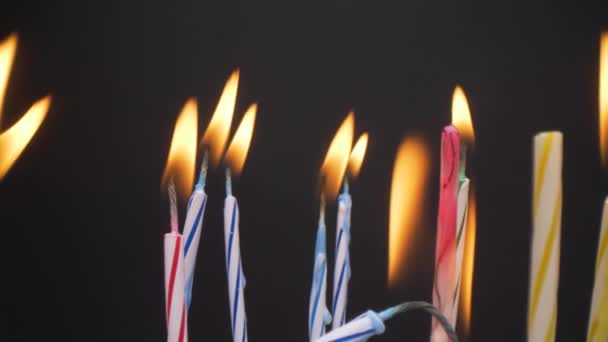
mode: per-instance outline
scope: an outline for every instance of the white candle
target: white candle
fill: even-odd
[[[557,318],[557,296],[558,290],[561,229],[562,185],[562,151],[563,137],[561,132],[544,132],[534,136],[534,174],[533,201],[533,225],[529,295],[528,326],[528,341],[554,341]]]
[[[324,213],[325,209],[325,204],[323,198],[321,201],[321,207],[316,240],[315,251],[313,275],[313,282],[311,290],[309,306],[309,335],[310,341],[314,341],[320,338],[325,332],[325,326],[331,322],[331,316],[327,308],[326,301],[327,273],[326,238],[326,230]]]
[[[348,323],[332,331],[316,340],[318,342],[354,342],[367,341],[372,336],[382,334],[385,330],[384,322],[378,314],[372,311],[367,311],[366,313],[354,319]]]
[[[457,277],[457,282],[453,309],[450,323],[454,326],[456,325],[457,319],[460,295],[462,283],[462,273],[466,238],[467,232],[468,203],[469,195],[469,187],[470,181],[462,172],[457,197],[457,232],[456,261],[455,270]],[[461,166],[463,161],[461,159]]]
[[[346,311],[348,299],[348,285],[350,278],[351,272],[349,250],[352,200],[348,190],[347,180],[345,180],[344,192],[338,197],[338,209],[336,231],[336,246],[335,253],[336,257],[334,271],[334,285],[332,309],[333,314],[332,329],[336,329],[346,322]]]
[[[608,255],[607,251],[608,247],[608,199],[607,197],[604,203],[597,253],[595,268],[595,278],[593,290],[588,329],[587,341],[591,342],[600,341],[598,331],[601,319],[606,319],[607,312],[600,312],[602,297],[608,296],[608,284],[605,279],[608,277]]]

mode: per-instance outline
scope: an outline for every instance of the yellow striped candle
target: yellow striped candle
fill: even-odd
[[[601,317],[603,317],[604,321],[608,320],[608,305],[602,305],[602,298],[608,297],[608,284],[606,280],[608,276],[608,253],[606,253],[608,248],[608,196],[604,203],[600,234],[595,267],[595,280],[593,290],[588,329],[587,342],[600,341],[605,342],[606,339],[600,339],[599,333],[598,329],[601,323]]]
[[[533,202],[533,232],[532,236],[528,320],[528,341],[554,341],[557,318],[557,300],[559,276],[559,267],[561,232],[562,182],[562,164],[563,136],[561,132],[541,132],[534,137]]]

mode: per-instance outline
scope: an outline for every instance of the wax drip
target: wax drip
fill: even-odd
[[[383,321],[386,321],[394,317],[398,314],[416,310],[422,310],[430,314],[436,318],[440,323],[443,329],[446,333],[449,338],[452,342],[458,342],[458,338],[455,329],[451,325],[446,317],[435,307],[431,304],[423,301],[412,301],[403,303],[385,310],[378,314]]]
[[[227,167],[226,170],[226,192],[227,196],[232,195],[232,184],[231,171],[229,167]]]
[[[168,194],[170,203],[170,225],[172,233],[178,233],[178,221],[177,202],[177,198],[174,181],[172,177],[169,182],[168,190]]]

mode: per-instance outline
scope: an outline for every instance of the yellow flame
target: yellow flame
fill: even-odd
[[[51,97],[47,96],[34,103],[18,122],[0,135],[0,180],[4,177],[10,168],[27,145],[43,121],[47,113],[51,101]]]
[[[351,176],[356,178],[358,175],[362,166],[366,152],[367,147],[368,143],[368,133],[363,133],[359,138],[354,146],[350,156],[348,167],[348,171]]]
[[[196,99],[190,97],[184,106],[176,122],[165,170],[162,179],[163,189],[167,185],[169,180],[173,179],[175,183],[177,193],[183,199],[190,195],[194,181],[197,141],[197,106]]]
[[[257,108],[257,104],[253,103],[247,110],[227,150],[225,159],[228,165],[230,166],[232,173],[238,175],[242,170],[245,163],[254,130]]]
[[[471,146],[474,142],[474,131],[468,102],[465,93],[461,86],[457,85],[454,90],[452,101],[452,124],[458,129],[460,137],[462,138],[464,142]]]
[[[600,148],[601,158],[605,167],[608,163],[608,32],[603,32],[601,37],[600,50],[599,83],[599,112],[600,120],[599,118]]]
[[[8,37],[0,43],[0,124],[2,121],[2,114],[3,104],[7,86],[10,73],[14,59],[16,48],[17,48],[18,38],[15,32]]]
[[[337,131],[329,147],[324,161],[321,168],[321,175],[323,182],[323,189],[326,199],[330,200],[334,200],[337,196],[345,173],[349,158],[351,149],[354,132],[354,113],[350,112]]]
[[[430,152],[427,143],[420,137],[407,137],[401,144],[397,153],[393,170],[390,200],[389,233],[389,245],[388,256],[389,260],[388,273],[388,286],[394,288],[403,278],[408,255],[408,246],[411,246],[414,235],[416,225],[421,222],[425,199],[425,189],[428,178],[428,174],[430,167]]]
[[[226,83],[213,115],[205,132],[202,139],[201,144],[207,147],[209,151],[209,160],[213,166],[217,166],[222,156],[225,146],[227,142],[233,115],[237,95],[239,78],[239,71],[237,68],[230,76]]]
[[[470,333],[472,306],[473,280],[474,270],[475,249],[477,221],[476,214],[476,198],[473,185],[471,185],[469,193],[469,201],[467,223],[467,229],[464,254],[462,274],[461,295],[460,305],[462,321],[463,322],[465,335]]]

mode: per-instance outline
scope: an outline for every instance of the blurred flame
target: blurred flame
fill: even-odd
[[[362,166],[366,152],[368,141],[368,133],[363,133],[359,138],[354,146],[352,151],[350,155],[348,166],[348,171],[351,176],[356,178],[358,175]]]
[[[430,168],[430,152],[427,143],[420,137],[407,137],[401,144],[397,153],[393,170],[390,200],[389,235],[389,247],[388,256],[389,260],[388,273],[388,286],[392,288],[396,286],[403,277],[408,253],[408,246],[411,246],[416,226],[421,220],[424,206],[425,190]]]
[[[336,198],[345,173],[349,158],[351,149],[354,132],[354,113],[350,112],[337,131],[329,147],[324,161],[321,168],[321,175],[323,189],[326,199],[331,200]]]
[[[468,102],[465,93],[461,86],[457,85],[454,90],[452,101],[452,124],[458,129],[460,137],[464,140],[464,142],[470,146],[474,143],[474,131]]]
[[[605,167],[608,163],[608,32],[602,32],[600,47],[599,88],[599,116],[600,152],[602,161]]]
[[[473,279],[474,271],[475,248],[477,223],[476,214],[476,199],[474,187],[470,186],[469,199],[465,246],[463,262],[460,307],[462,315],[461,314],[465,335],[470,334],[472,303]]]
[[[178,195],[184,198],[190,195],[194,181],[197,141],[197,106],[196,99],[190,97],[184,106],[176,122],[165,170],[162,179],[163,188],[166,187],[170,179],[174,181]]]
[[[210,161],[213,166],[217,166],[220,160],[228,139],[236,100],[239,78],[239,71],[237,68],[230,76],[226,83],[213,115],[206,130],[202,139],[201,144],[205,146],[209,149],[209,155]]]
[[[238,175],[242,170],[246,159],[253,133],[257,109],[257,104],[253,103],[247,110],[227,150],[225,159],[233,174]]]
[[[48,96],[39,100],[31,106],[29,110],[25,113],[19,121],[0,135],[0,180],[2,179],[27,145],[43,121],[47,113],[52,98]]]
[[[18,40],[17,34],[13,33],[8,37],[0,43],[0,124],[2,121],[2,113],[4,98],[10,73],[14,59],[16,49]]]

